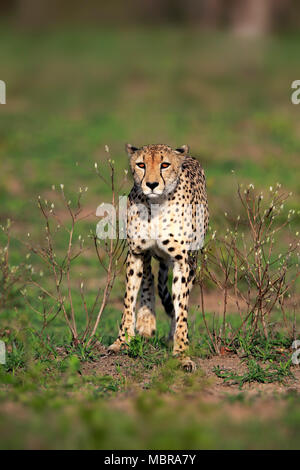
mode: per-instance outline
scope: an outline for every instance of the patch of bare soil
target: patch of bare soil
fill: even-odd
[[[203,372],[203,380],[199,383],[199,387],[194,387],[188,393],[193,397],[209,403],[218,403],[223,402],[225,398],[237,396],[242,392],[247,398],[260,398],[263,403],[266,398],[269,402],[273,398],[286,395],[291,392],[300,395],[300,367],[296,365],[293,369],[293,373],[296,379],[291,378],[287,379],[284,384],[275,382],[273,383],[245,383],[241,390],[238,384],[229,383],[225,383],[223,379],[216,376],[214,368],[218,366],[223,369],[229,370],[239,375],[244,374],[247,370],[246,364],[236,355],[230,355],[226,356],[215,356],[206,359],[194,358],[197,364],[198,370]],[[81,370],[85,374],[109,375],[115,378],[125,377],[130,384],[131,388],[130,396],[134,390],[139,391],[144,390],[154,372],[155,373],[156,367],[149,371],[144,368],[140,359],[131,358],[123,354],[109,355],[105,347],[99,344],[96,350],[101,354],[98,362],[84,363]],[[183,389],[175,387],[174,391],[180,393],[184,393]],[[267,413],[268,407],[261,411]]]
[[[95,362],[86,362],[82,364],[81,372],[86,375],[91,375],[95,374],[100,375],[108,375],[117,379],[121,377],[131,379],[134,373],[137,379],[137,383],[142,383],[149,377],[149,373],[145,371],[140,360],[132,358],[125,354],[112,354],[108,352],[107,348],[100,344],[97,344],[94,349],[99,355],[99,359]]]

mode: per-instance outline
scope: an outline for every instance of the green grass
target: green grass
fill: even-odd
[[[282,383],[288,377],[294,377],[291,368],[291,362],[290,360],[283,363],[268,365],[264,368],[258,363],[254,359],[247,361],[247,366],[248,370],[244,375],[238,375],[237,373],[220,368],[220,366],[215,367],[214,370],[215,374],[220,378],[224,379],[226,383],[230,382],[239,385],[239,388],[242,388],[244,384],[249,383],[255,382],[262,383],[272,383],[277,382]]]
[[[19,448],[58,449],[80,448],[85,449],[262,449],[289,449],[298,448],[299,443],[298,439],[300,430],[299,397],[291,395],[269,399],[270,404],[276,409],[277,404],[284,404],[283,410],[268,419],[253,415],[258,403],[263,407],[269,404],[265,398],[261,404],[258,399],[246,400],[239,394],[225,400],[236,412],[241,411],[244,415],[243,420],[237,420],[230,416],[230,410],[225,405],[208,403],[202,400],[201,390],[208,386],[201,372],[189,377],[178,369],[173,362],[166,363],[160,371],[153,374],[151,383],[146,385],[143,391],[136,391],[121,377],[117,379],[107,375],[80,375],[80,362],[71,355],[58,374],[42,364],[31,364],[26,373],[15,375],[1,373],[2,386],[0,393],[1,413],[1,449]],[[46,371],[48,376],[41,380]]]
[[[51,337],[37,335],[35,330],[26,328],[26,320],[23,328],[6,335],[6,341],[9,352],[6,366],[0,366],[1,448],[29,448],[52,449],[59,448],[108,449],[197,449],[255,449],[265,448],[280,449],[297,448],[300,429],[299,394],[290,395],[287,391],[281,398],[276,391],[268,397],[248,398],[239,394],[228,395],[236,383],[241,389],[245,383],[285,383],[289,379],[289,387],[293,386],[293,372],[290,361],[282,358],[280,363],[277,357],[278,348],[286,345],[287,337],[277,337],[269,344],[267,357],[259,357],[258,347],[264,348],[265,341],[262,337],[256,339],[256,345],[246,358],[248,371],[243,374],[219,367],[212,370],[229,385],[227,393],[214,404],[207,400],[207,392],[215,390],[214,381],[200,368],[193,374],[187,374],[172,357],[162,335],[147,341],[138,336],[129,344],[129,348],[113,360],[114,367],[107,372],[105,364],[110,360],[96,349],[68,346],[67,337],[59,344],[54,330]],[[205,358],[210,356],[200,319],[191,343],[195,356]],[[101,330],[106,330],[105,345],[116,332],[116,328],[108,314]],[[258,418],[255,411],[256,407],[265,407],[264,402],[275,410],[268,418]],[[246,413],[246,417],[241,421],[230,416],[230,406],[239,406],[236,412]],[[158,330],[162,334],[167,325],[159,316]],[[196,347],[199,342],[204,343],[200,351]],[[275,412],[278,401],[280,412]]]

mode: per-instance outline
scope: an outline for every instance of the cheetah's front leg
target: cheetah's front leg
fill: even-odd
[[[128,341],[135,335],[135,307],[143,273],[143,254],[139,255],[129,252],[128,255],[126,265],[126,290],[124,300],[124,310],[122,318],[121,325],[117,339],[108,349],[113,352],[118,352],[121,348]]]
[[[196,370],[196,365],[185,353],[188,347],[188,328],[187,319],[190,284],[190,268],[186,260],[182,257],[181,259],[174,262],[172,291],[176,322],[174,337],[173,355],[179,358],[182,365],[186,370],[191,371]]]

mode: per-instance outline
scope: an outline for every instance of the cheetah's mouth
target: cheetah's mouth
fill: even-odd
[[[152,191],[148,193],[144,193],[146,197],[151,198],[149,199],[154,199],[160,197],[162,194],[162,192],[157,193]]]

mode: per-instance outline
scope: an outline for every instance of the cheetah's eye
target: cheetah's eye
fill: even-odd
[[[167,162],[163,162],[161,165],[161,168],[164,169],[168,168],[170,165],[171,164]]]
[[[138,165],[137,166],[140,168],[144,169],[145,168],[145,164],[141,162],[136,164]]]

